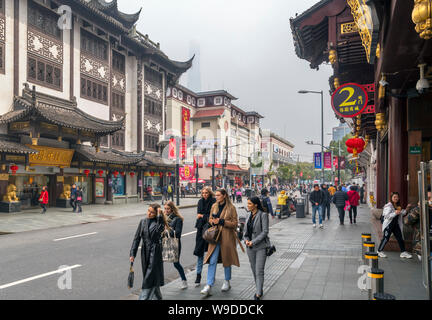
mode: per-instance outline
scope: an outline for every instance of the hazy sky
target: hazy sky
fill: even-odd
[[[191,40],[199,43],[201,53],[201,85],[203,91],[225,89],[239,99],[233,103],[246,111],[256,111],[264,116],[261,127],[270,129],[295,144],[295,153],[300,154],[302,160],[312,161],[312,153],[321,151],[321,147],[305,145],[305,139],[314,140],[315,144],[321,142],[321,119],[320,98],[318,94],[301,95],[296,92],[301,89],[325,92],[324,105],[324,118],[325,146],[329,144],[331,136],[327,135],[338,123],[330,104],[328,77],[333,73],[330,65],[322,65],[319,71],[310,69],[308,62],[297,57],[295,53],[289,19],[303,12],[319,1],[317,0],[185,0],[119,0],[119,9],[130,14],[143,8],[137,29],[151,38],[155,42],[160,42],[162,50],[172,59],[182,61],[188,60]],[[181,84],[187,85],[187,74],[181,78]]]

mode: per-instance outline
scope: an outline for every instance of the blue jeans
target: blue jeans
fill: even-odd
[[[201,275],[203,268],[203,266],[204,256],[200,256],[202,257],[198,257],[197,262],[197,275]]]
[[[174,267],[176,268],[179,273],[180,277],[181,277],[182,281],[186,281],[187,280],[185,274],[184,270],[179,261],[174,263]]]
[[[313,224],[316,224],[316,213],[318,210],[319,218],[319,224],[322,224],[322,206],[318,205],[319,206],[313,205],[312,208],[312,220]]]
[[[213,286],[215,281],[215,276],[218,259],[220,251],[220,242],[216,247],[210,258],[207,277],[207,285]],[[231,281],[231,266],[229,267],[224,267],[225,280],[229,281],[230,279]]]

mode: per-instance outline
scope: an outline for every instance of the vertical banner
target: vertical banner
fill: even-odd
[[[184,107],[182,107],[182,133],[181,131],[182,138],[180,156],[181,154],[181,159],[186,159],[187,155],[187,150],[186,137],[190,137],[190,110]]]
[[[333,159],[333,165],[336,170],[338,169],[338,156],[334,156]]]
[[[332,169],[332,153],[330,152],[325,152],[324,155],[324,168],[327,169]]]
[[[169,156],[168,156],[170,160],[175,160],[176,158],[176,140],[175,138],[171,138],[169,141]]]
[[[314,153],[314,163],[315,169],[322,169],[322,164],[321,153]]]

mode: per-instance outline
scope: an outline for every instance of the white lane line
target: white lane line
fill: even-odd
[[[197,233],[197,231],[192,231],[194,232],[190,232],[182,235],[182,237],[190,235]]]
[[[14,282],[0,286],[0,290],[8,288],[14,286],[24,283],[32,281],[38,279],[42,278],[55,274],[61,273],[65,271],[70,270],[81,267],[83,265],[75,265],[73,266],[60,269],[54,271],[39,275],[35,276],[25,279]]]
[[[55,242],[64,240],[76,238],[88,236],[93,235],[99,233],[97,232],[92,232],[94,233],[90,233],[78,235],[63,238],[57,239],[52,240]]]

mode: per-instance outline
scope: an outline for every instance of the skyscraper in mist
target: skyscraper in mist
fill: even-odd
[[[190,56],[196,55],[195,56],[192,67],[187,73],[188,75],[188,80],[187,87],[193,91],[197,92],[201,92],[201,80],[200,59],[200,46],[198,42],[196,41],[191,41],[190,44]]]

